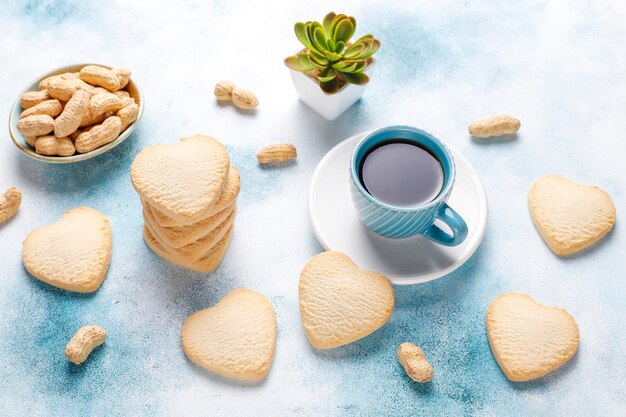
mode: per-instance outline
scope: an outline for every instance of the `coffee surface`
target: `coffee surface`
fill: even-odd
[[[362,184],[371,195],[380,201],[393,206],[404,207],[416,207],[427,203],[435,199],[443,187],[444,179],[443,169],[438,159],[425,149],[417,145],[399,140],[392,140],[373,149],[365,156],[361,165],[359,175]]]

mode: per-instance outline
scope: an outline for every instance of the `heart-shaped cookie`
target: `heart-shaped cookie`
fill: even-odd
[[[23,263],[28,272],[39,280],[56,287],[71,291],[84,293],[97,291],[104,279],[110,262],[112,246],[112,231],[109,221],[103,214],[89,207],[80,207],[68,211],[56,222],[31,232],[26,238],[23,244]]]
[[[224,187],[219,198],[207,216],[207,218],[211,217],[224,210],[233,206],[240,191],[240,177],[237,168],[231,164]],[[180,227],[185,226],[171,218],[166,216],[153,207],[149,207],[152,214],[159,226],[164,227]],[[206,218],[195,223],[188,225],[191,228],[195,228],[199,223],[203,223]]]
[[[207,136],[194,136],[189,138],[181,139],[177,144],[160,144],[147,147],[137,155],[131,167],[131,178],[133,186],[142,199],[167,216],[182,224],[192,224],[206,217],[220,197],[229,171],[230,163],[228,154],[225,148],[219,141]]]
[[[227,250],[233,233],[234,225],[230,226],[223,237],[212,247],[208,253],[198,260],[191,260],[183,258],[170,252],[159,243],[154,237],[147,226],[144,224],[144,240],[150,249],[151,249],[158,255],[164,259],[174,264],[199,272],[211,272],[217,268],[221,262]]]
[[[317,349],[328,349],[351,343],[372,333],[386,323],[392,314],[394,303],[394,297],[392,285],[384,275],[359,269],[349,257],[338,251],[328,251],[314,256],[305,266],[301,272],[299,286],[299,299],[301,315],[306,334],[311,344]]]
[[[160,239],[158,227],[153,226],[144,214],[144,224],[148,229],[156,241],[158,241],[162,247],[170,253],[182,259],[192,261],[196,261],[206,256],[226,234],[233,224],[236,212],[234,209],[229,216],[221,223],[205,236],[187,245],[177,248],[170,247]]]
[[[220,375],[243,380],[258,380],[264,378],[269,370],[274,356],[276,343],[276,321],[273,306],[265,296],[249,289],[237,289],[229,293],[214,306],[191,315],[185,322],[182,331],[182,348],[188,359],[200,366]]]
[[[566,256],[582,250],[596,243],[612,229],[616,219],[616,209],[609,194],[597,187],[580,185],[558,175],[550,175],[537,180],[532,186],[529,192],[528,199],[529,207],[534,224],[545,242],[554,253],[560,256]]]
[[[541,377],[563,365],[575,355],[579,344],[579,330],[576,321],[566,310],[556,307],[546,306],[536,301],[526,294],[508,293],[497,297],[488,308],[486,322],[487,333],[492,352],[500,367],[510,381],[527,381]]]
[[[230,206],[212,216],[191,225],[185,226],[180,226],[164,227],[160,226],[154,216],[152,211],[147,203],[143,202],[144,209],[143,211],[144,217],[152,227],[152,231],[156,232],[157,237],[168,246],[175,248],[181,248],[198,240],[210,233],[227,219],[235,210],[236,204]]]

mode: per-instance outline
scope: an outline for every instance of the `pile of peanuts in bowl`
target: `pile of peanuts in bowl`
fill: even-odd
[[[138,119],[140,109],[137,102],[127,89],[130,79],[131,71],[125,68],[108,68],[96,65],[86,65],[76,72],[66,72],[47,77],[40,81],[38,91],[27,91],[20,97],[20,104],[23,110],[16,125],[17,130],[23,135],[26,142],[40,155],[55,156],[70,156],[76,153],[88,153],[113,141],[133,123]]]

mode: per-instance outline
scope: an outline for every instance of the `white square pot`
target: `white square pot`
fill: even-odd
[[[334,120],[360,99],[366,89],[367,85],[360,86],[352,84],[345,84],[336,94],[326,94],[315,80],[303,73],[291,70],[292,81],[300,99],[327,120]],[[368,76],[372,73],[373,62],[364,71]]]

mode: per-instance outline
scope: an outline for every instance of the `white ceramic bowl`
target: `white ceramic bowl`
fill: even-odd
[[[49,156],[37,154],[33,148],[27,143],[24,137],[17,129],[16,125],[19,120],[19,115],[23,110],[20,104],[20,98],[26,91],[35,91],[39,90],[39,82],[45,78],[50,76],[67,72],[76,72],[86,65],[97,65],[111,69],[112,67],[106,65],[86,63],[66,66],[52,71],[42,75],[29,84],[19,95],[14,104],[11,110],[9,118],[9,132],[14,143],[22,152],[31,157],[38,160],[50,163],[71,163],[89,159],[104,153],[118,145],[130,136],[134,130],[142,116],[144,108],[144,103],[141,91],[136,83],[131,79],[125,88],[138,104],[139,108],[139,113],[136,121],[130,125],[113,141],[90,152],[63,157],[64,156]]]

